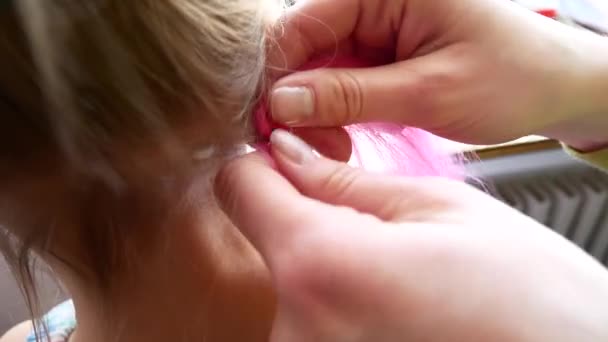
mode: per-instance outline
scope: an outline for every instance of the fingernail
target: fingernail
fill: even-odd
[[[289,160],[297,164],[303,165],[309,161],[317,158],[320,155],[314,151],[314,149],[301,139],[294,135],[284,130],[276,129],[271,135],[270,140],[272,148]]]
[[[272,93],[271,102],[272,116],[275,121],[289,125],[297,124],[305,121],[312,116],[314,109],[314,103],[312,91],[306,87],[281,87],[276,89]]]

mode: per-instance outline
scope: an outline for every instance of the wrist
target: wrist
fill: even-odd
[[[547,136],[561,141],[571,147],[582,152],[589,152],[608,147],[608,38],[585,32],[578,32],[576,36],[570,37],[576,40],[572,58],[565,67],[564,76],[562,80],[561,105],[563,114],[558,122],[540,132]]]

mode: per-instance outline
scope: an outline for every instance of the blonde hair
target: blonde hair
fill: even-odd
[[[157,146],[162,156],[172,163],[181,150],[186,156],[192,144],[179,136],[180,129],[197,123],[198,134],[196,144],[204,146],[215,144],[229,148],[248,141],[252,136],[249,113],[264,79],[265,20],[263,7],[259,1],[247,0],[88,0],[71,1],[50,0],[17,0],[2,13],[0,47],[6,54],[1,58],[0,80],[0,183],[18,177],[40,178],[47,170],[41,170],[35,165],[41,160],[50,160],[54,168],[64,170],[66,175],[78,174],[74,181],[88,206],[79,208],[84,212],[94,212],[99,203],[116,201],[117,184],[126,180],[114,156],[117,146],[135,152],[139,146]],[[0,248],[17,276],[34,317],[39,314],[32,263],[34,252],[44,252],[52,231],[51,225],[43,216],[25,220],[8,221],[4,216],[8,211],[27,212],[30,204],[0,192],[0,228],[4,224]],[[100,282],[107,282],[118,262],[113,261],[120,252],[125,233],[120,227],[96,223],[88,227],[83,246],[91,253],[89,266]],[[88,220],[96,220],[101,214],[91,214]]]

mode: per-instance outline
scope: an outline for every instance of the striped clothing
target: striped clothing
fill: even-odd
[[[68,300],[55,307],[44,316],[43,319],[44,324],[39,328],[39,332],[41,335],[41,341],[47,342],[46,338],[47,333],[46,329],[48,329],[48,335],[50,338],[49,342],[67,342],[70,336],[76,328],[76,322],[75,311],[72,300]],[[33,331],[28,337],[26,341],[29,342],[36,342],[36,337]]]

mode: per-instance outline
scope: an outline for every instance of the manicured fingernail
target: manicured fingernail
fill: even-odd
[[[281,87],[276,89],[272,92],[271,101],[272,116],[275,121],[289,125],[297,124],[305,121],[313,114],[314,108],[313,92],[308,87]]]
[[[284,157],[297,164],[303,165],[309,161],[317,158],[320,155],[314,151],[315,150],[305,142],[296,136],[289,133],[287,131],[278,129],[273,131],[270,138],[272,148],[274,149]]]

